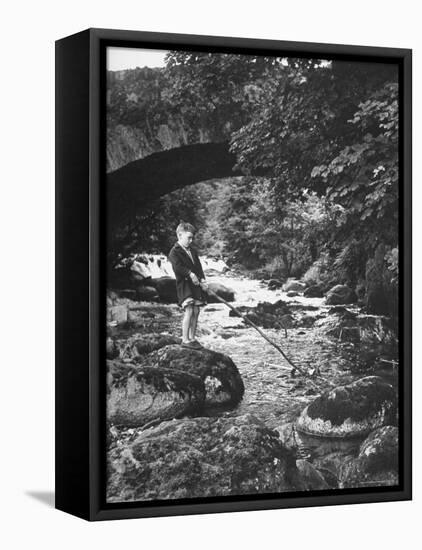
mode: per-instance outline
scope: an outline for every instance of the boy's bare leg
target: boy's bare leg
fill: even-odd
[[[189,334],[189,339],[194,341],[195,337],[196,331],[199,314],[200,309],[199,306],[193,306],[193,312],[190,325]]]
[[[185,308],[184,316],[182,322],[182,340],[185,344],[186,343],[190,341],[189,335],[189,331],[191,324],[193,315],[193,311],[194,307],[190,305]]]

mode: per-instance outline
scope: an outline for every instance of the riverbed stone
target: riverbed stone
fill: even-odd
[[[313,285],[312,285],[305,289],[303,294],[305,297],[314,298],[322,298],[324,294],[321,286],[317,284]]]
[[[339,386],[325,392],[303,410],[297,421],[297,429],[309,434],[326,437],[349,437],[362,436],[379,427],[388,424],[395,415],[396,407],[396,393],[393,387],[378,376],[369,376],[344,386]]]
[[[283,290],[286,292],[290,291],[294,291],[303,292],[306,288],[306,284],[297,280],[288,280],[283,286]]]
[[[291,290],[286,293],[286,295],[289,297],[294,297],[299,295],[299,292],[294,290]]]
[[[136,289],[136,294],[137,300],[142,301],[155,301],[159,298],[159,294],[157,290],[157,289],[152,286],[139,285]]]
[[[178,302],[176,286],[176,281],[174,278],[167,276],[157,278],[153,278],[149,281],[149,285],[154,288],[157,292],[159,296],[160,300],[166,303],[176,303]]]
[[[107,418],[110,423],[131,427],[142,426],[153,420],[168,420],[188,413],[197,411],[202,408],[205,397],[204,385],[200,378],[189,373],[170,369],[142,366],[137,366],[116,361],[107,361]]]
[[[108,467],[107,502],[118,502],[158,500],[273,493],[304,490],[305,485],[296,466],[294,455],[283,447],[275,431],[269,429],[251,414],[232,418],[216,418],[202,417],[164,422],[158,426],[144,431],[131,444],[113,448],[108,454]]]
[[[267,288],[270,290],[274,290],[282,288],[283,284],[284,284],[283,281],[282,281],[278,279],[270,279],[267,284]]]
[[[373,431],[364,441],[361,445],[359,454],[357,458],[344,462],[341,468],[340,473],[341,480],[340,484],[341,488],[394,485],[397,485],[399,481],[398,476],[398,464],[399,460],[398,451],[399,447],[398,442],[398,428],[394,426],[384,426]]]
[[[220,297],[229,302],[233,302],[235,299],[235,292],[228,287],[220,283],[214,282],[208,282],[208,288]],[[207,303],[218,303],[219,301],[217,298],[209,293],[207,293]]]
[[[339,285],[341,284],[333,286],[327,293],[326,298],[326,305],[335,305],[355,303],[357,299],[355,292],[346,285]]]
[[[190,349],[177,345],[170,345],[153,352],[145,358],[145,362],[159,369],[164,368],[178,371],[199,377],[205,387],[206,405],[220,405],[233,406],[239,403],[244,393],[244,385],[238,369],[229,356],[206,348],[196,349]]]
[[[343,341],[352,342],[360,342],[364,344],[378,345],[380,342],[387,343],[396,343],[397,339],[394,329],[389,319],[383,316],[379,316],[355,313],[342,306],[337,306],[330,309],[328,316],[319,318],[316,323],[318,327],[322,328],[327,336]]]
[[[237,308],[241,313],[245,314],[255,325],[265,328],[273,328],[277,329],[288,328],[292,328],[294,324],[293,318],[291,314],[290,309],[286,302],[282,300],[278,300],[276,303],[264,302],[259,302],[256,307],[251,307],[241,306]],[[236,312],[230,311],[229,316],[237,316]]]

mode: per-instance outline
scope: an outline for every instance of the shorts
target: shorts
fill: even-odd
[[[182,302],[181,307],[184,309],[188,306],[192,305],[197,306],[203,306],[207,304],[205,302],[198,299],[195,299],[191,297],[188,297]]]

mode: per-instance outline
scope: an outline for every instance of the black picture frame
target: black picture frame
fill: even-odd
[[[407,500],[412,498],[411,434],[412,430],[411,357],[412,306],[411,251],[411,69],[412,57],[411,50],[403,49],[326,44],[100,29],[90,29],[56,41],[56,508],[88,520],[101,520],[329,505]],[[105,503],[105,378],[104,374],[105,354],[105,282],[103,272],[104,227],[105,123],[105,51],[108,46],[134,47],[158,49],[186,49],[216,52],[258,53],[270,55],[287,55],[361,61],[396,63],[399,68],[400,112],[400,230],[400,356],[402,366],[399,385],[400,397],[399,425],[400,433],[400,486],[284,494],[138,503],[110,504]]]

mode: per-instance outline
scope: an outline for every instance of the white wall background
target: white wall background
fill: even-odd
[[[421,409],[419,395],[421,390],[420,357],[418,346],[419,319],[415,314],[414,351],[415,498],[414,502],[377,504],[109,522],[91,524],[54,510],[44,502],[54,487],[53,419],[54,401],[54,40],[89,27],[140,30],[414,48],[414,144],[415,160],[414,183],[414,269],[417,274],[421,259],[418,248],[422,219],[416,210],[421,204],[419,151],[422,143],[417,131],[420,116],[422,35],[416,2],[383,0],[344,2],[324,0],[286,2],[269,0],[234,2],[226,0],[163,0],[156,2],[98,0],[63,2],[26,0],[2,5],[0,133],[2,155],[0,215],[1,284],[0,289],[1,358],[0,439],[1,444],[0,539],[3,548],[98,548],[202,548],[308,548],[317,549],[416,548],[420,540],[421,496]],[[418,279],[415,275],[414,310],[418,312],[421,302]]]

